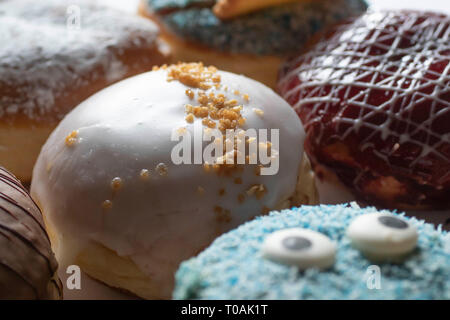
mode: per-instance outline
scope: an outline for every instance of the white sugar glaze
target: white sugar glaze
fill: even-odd
[[[235,184],[233,179],[205,171],[202,165],[173,165],[170,157],[171,149],[177,142],[170,141],[172,130],[185,126],[192,135],[194,126],[202,122],[198,118],[192,125],[186,122],[185,104],[193,103],[185,93],[187,87],[178,81],[167,82],[167,70],[158,70],[125,80],[98,93],[76,108],[63,119],[44,146],[34,169],[31,192],[40,204],[47,220],[57,229],[62,246],[55,252],[60,259],[65,255],[75,255],[87,241],[96,241],[124,256],[128,256],[148,275],[158,275],[158,279],[169,279],[180,261],[187,258],[209,243],[220,233],[230,229],[263,212],[263,207],[274,208],[294,193],[303,149],[304,131],[297,116],[290,106],[270,89],[248,78],[220,71],[222,88],[213,91],[234,99],[244,106],[242,114],[247,120],[243,128],[280,129],[279,172],[272,176],[256,176],[253,166],[245,166],[240,176],[243,184]],[[249,196],[240,204],[237,196],[255,184],[264,184],[268,192],[260,199]],[[214,211],[215,205],[231,211],[231,222],[219,222]],[[66,136],[77,129],[76,144],[69,147],[65,144]],[[154,168],[161,163],[166,164],[168,171],[167,176],[159,176]],[[122,185],[116,192],[111,191],[111,180],[117,177],[121,179]],[[143,179],[140,175],[143,169],[151,170],[149,179]],[[113,202],[109,210],[102,209],[102,203],[108,199]],[[249,100],[234,94],[235,90],[249,95]],[[262,110],[263,116],[256,114],[254,108]],[[226,194],[219,196],[219,189],[224,189]],[[205,190],[203,194],[198,193],[199,186]]]

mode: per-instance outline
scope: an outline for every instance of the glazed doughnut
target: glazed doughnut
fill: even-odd
[[[41,1],[27,0],[5,0],[0,3],[0,163],[24,181],[30,182],[33,166],[41,147],[50,133],[65,114],[82,101],[95,92],[114,82],[135,74],[150,70],[154,65],[163,63],[167,57],[167,47],[157,40],[158,29],[156,25],[141,18],[95,4],[91,1],[83,0],[68,1],[46,0]]]
[[[299,170],[302,158],[304,133],[300,121],[290,106],[270,89],[251,79],[194,63],[180,63],[127,79],[101,91],[84,102],[67,115],[51,135],[42,149],[34,169],[31,192],[43,210],[57,257],[62,261],[72,260],[91,276],[111,286],[123,289],[145,298],[169,298],[173,287],[173,275],[180,262],[196,254],[222,233],[268,210],[298,204],[298,199],[309,202],[314,195],[304,193],[312,189],[304,186],[311,183],[311,177]],[[245,164],[219,163],[220,158],[239,156],[239,151],[218,155],[216,160],[177,164],[171,155],[179,143],[170,139],[174,133],[190,138],[198,132],[208,134],[216,128],[221,132],[233,128],[247,133],[251,129],[279,129],[279,147],[272,137],[265,142],[258,140],[258,146],[270,149],[270,155],[279,159],[279,171],[272,175],[264,175],[260,165],[248,163],[252,153],[246,156]],[[222,144],[226,138],[221,135],[215,137],[214,143]],[[250,141],[239,134],[236,140]],[[195,139],[191,147],[196,150]]]
[[[227,15],[233,12],[222,12],[221,1],[199,0],[176,1],[172,0],[142,0],[140,9],[140,13],[158,23],[161,28],[162,38],[170,44],[174,61],[202,61],[206,64],[212,64],[223,70],[245,75],[275,88],[278,69],[285,57],[301,50],[309,39],[319,31],[339,21],[364,12],[367,4],[362,0],[341,0],[299,1],[287,4],[283,3],[273,4],[259,1],[241,0],[233,1],[232,5],[224,8],[234,11],[237,2],[238,11],[243,11],[232,17]],[[220,10],[219,16],[227,16],[227,20],[222,20],[215,15],[217,6]],[[252,7],[248,2],[257,2]]]
[[[182,263],[176,274],[176,285],[173,299],[206,300],[372,300],[450,300],[450,283],[447,278],[450,273],[450,234],[420,220],[384,210],[378,211],[372,207],[361,209],[354,204],[347,205],[304,206],[287,210],[270,212],[269,216],[260,217],[221,236],[210,246],[197,256]],[[373,252],[375,247],[378,260],[367,255],[367,251]],[[399,260],[392,260],[394,254],[404,257]]]
[[[51,248],[49,239],[45,230],[41,212],[30,196],[28,192],[12,174],[0,166],[0,299],[62,299],[62,285],[56,273],[58,265]]]
[[[450,183],[450,42],[450,16],[435,13],[412,11],[384,11],[370,13],[340,26],[310,51],[291,61],[282,69],[279,90],[281,94],[296,110],[305,126],[307,135],[305,146],[319,180],[335,179],[360,200],[367,203],[393,208],[418,209],[450,209]]]

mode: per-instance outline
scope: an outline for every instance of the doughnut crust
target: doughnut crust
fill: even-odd
[[[160,25],[163,39],[167,40],[173,51],[173,61],[201,61],[205,63],[215,65],[221,69],[239,74],[243,74],[274,88],[278,70],[281,60],[287,56],[302,49],[308,40],[319,31],[326,28],[335,23],[354,15],[362,13],[366,8],[365,2],[360,0],[346,0],[297,3],[276,6],[224,21],[215,16],[212,9],[215,1],[201,0],[176,1],[172,0],[142,0],[140,8],[141,15],[148,17]]]
[[[450,50],[449,42],[450,16],[436,13],[412,11],[384,11],[370,13],[341,25],[306,53],[288,62],[282,70],[279,85],[279,91],[298,113],[307,131],[305,147],[320,180],[331,171],[360,201],[390,208],[419,209],[450,209],[450,179]]]
[[[41,212],[30,196],[28,192],[12,174],[0,166],[0,299],[62,299],[62,285],[56,273],[58,265],[51,249],[48,236],[45,230]]]
[[[52,235],[52,241],[57,257],[63,260],[71,259],[90,275],[114,287],[124,289],[144,298],[169,298],[173,287],[173,275],[180,262],[198,253],[222,233],[270,209],[290,206],[292,202],[313,201],[314,197],[302,198],[296,191],[310,192],[308,175],[301,171],[303,130],[300,121],[290,106],[269,88],[248,78],[201,65],[181,63],[127,79],[105,89],[85,101],[64,118],[43,147],[34,170],[31,191],[41,206]],[[279,151],[279,171],[273,175],[262,175],[259,166],[252,164],[233,165],[212,163],[175,163],[171,154],[178,143],[170,138],[175,132],[190,136],[224,126],[232,128],[233,124],[244,130],[255,129],[279,130],[279,148],[272,139],[271,151]],[[211,82],[196,82],[195,74]],[[222,135],[213,141],[221,143],[225,141]],[[298,176],[305,177],[302,183],[298,183]],[[203,152],[209,143],[203,142]]]
[[[214,14],[221,19],[228,19],[243,15],[263,9],[288,3],[295,2],[300,2],[301,0],[237,0],[217,0],[213,8]],[[305,1],[309,0],[302,0]]]
[[[85,0],[68,1],[46,0],[42,1],[22,0],[8,0],[0,2],[0,89],[0,163],[15,173],[21,180],[29,182],[33,165],[40,149],[51,131],[67,112],[89,96],[110,84],[129,76],[151,69],[153,65],[159,65],[167,59],[167,47],[157,39],[158,29],[155,25],[138,17],[134,17],[112,9],[97,5]]]

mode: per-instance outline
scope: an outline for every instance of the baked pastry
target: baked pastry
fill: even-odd
[[[30,196],[28,192],[12,174],[0,166],[0,299],[62,299],[62,285],[56,273],[58,265],[51,248],[49,239],[45,230],[41,212]]]
[[[383,299],[450,299],[450,285],[448,278],[450,271],[450,234],[418,220],[386,211],[377,211],[372,207],[361,209],[354,205],[323,205],[319,206],[306,206],[272,213],[268,216],[258,218],[216,239],[212,245],[196,257],[182,263],[176,275],[175,299],[240,299],[328,299],[332,300]]]
[[[140,13],[158,23],[161,28],[161,37],[170,44],[174,61],[202,61],[206,64],[212,64],[223,70],[245,75],[274,88],[280,63],[289,55],[302,49],[311,36],[334,23],[365,11],[366,5],[363,0],[332,0],[310,1],[294,1],[226,0],[188,0],[184,1],[166,0],[142,0]]]
[[[99,5],[87,0],[45,0],[41,1],[27,0],[5,0],[0,3],[0,164],[10,170],[20,179],[25,182],[30,182],[33,166],[41,147],[50,133],[65,114],[82,101],[95,92],[114,82],[138,73],[151,70],[152,66],[163,63],[167,58],[168,48],[157,39],[158,29],[156,25],[141,18],[133,16]]]
[[[179,63],[127,79],[99,92],[81,104],[65,117],[44,145],[34,168],[31,192],[43,211],[57,257],[63,261],[70,259],[89,275],[111,286],[126,290],[144,298],[169,298],[173,287],[173,275],[180,262],[198,253],[220,234],[272,208],[287,207],[304,197],[309,177],[298,180],[303,149],[303,130],[300,121],[290,106],[270,89],[251,79],[194,63]],[[218,146],[233,141],[256,142],[260,150],[269,150],[270,158],[279,161],[279,170],[273,174],[266,174],[259,160],[251,164],[254,152],[241,153],[237,148],[215,154],[214,160],[206,160],[206,149],[213,144]],[[223,135],[226,129],[237,132],[235,139]],[[246,136],[252,129],[258,129],[258,139]],[[267,129],[266,140],[261,140],[260,129]],[[240,154],[244,154],[244,163],[238,163]],[[279,144],[273,132],[279,130]],[[179,147],[187,142],[187,147],[181,151]],[[236,159],[233,165],[227,160]]]
[[[326,181],[336,180],[363,202],[391,208],[420,209],[450,209],[450,110],[450,37],[450,16],[436,13],[413,11],[384,11],[371,12],[338,27],[323,41],[319,42],[307,53],[287,63],[282,70],[279,85],[279,92],[296,110],[305,126],[307,135],[305,147],[319,180]]]

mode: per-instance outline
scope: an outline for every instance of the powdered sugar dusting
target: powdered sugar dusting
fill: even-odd
[[[119,11],[95,4],[95,1],[81,0],[47,0],[43,1],[25,0],[0,1],[0,91],[0,117],[22,113],[32,119],[38,119],[50,112],[55,112],[55,100],[63,96],[66,90],[88,85],[92,81],[104,77],[109,82],[117,81],[127,73],[127,67],[120,58],[124,49],[143,48],[154,48],[157,34],[157,27],[149,21]],[[67,27],[71,12],[67,9],[74,6],[79,9],[79,28]]]

